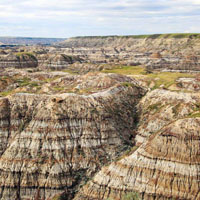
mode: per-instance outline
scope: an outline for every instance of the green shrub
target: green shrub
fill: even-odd
[[[138,193],[136,192],[130,192],[126,194],[122,197],[122,200],[140,200],[141,199]]]

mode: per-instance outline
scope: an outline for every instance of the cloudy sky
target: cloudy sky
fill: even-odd
[[[200,32],[200,0],[0,0],[0,36],[22,36],[45,37],[65,37],[91,35],[129,35],[142,34],[165,33],[172,33],[189,32],[196,33]]]

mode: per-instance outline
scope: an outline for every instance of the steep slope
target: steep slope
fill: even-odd
[[[200,134],[199,130],[200,122],[200,118],[188,118],[186,119],[181,119],[165,127],[156,134],[151,136],[148,141],[132,154],[117,162],[113,163],[109,167],[104,167],[84,189],[80,193],[75,199],[116,199],[125,199],[126,195],[131,192],[136,191],[140,193],[142,199],[194,199],[200,199],[199,172],[200,168],[199,164],[200,160],[199,154],[200,146]]]
[[[34,55],[27,53],[19,53],[17,54],[11,54],[1,55],[0,58],[0,68],[18,68],[36,68],[38,64],[36,57]]]
[[[112,160],[132,144],[130,139],[135,136],[133,132],[137,119],[136,110],[136,105],[139,100],[144,94],[144,90],[135,83],[129,86],[117,84],[104,91],[90,95],[64,94],[46,95],[24,94],[17,94],[4,98],[0,98],[0,125],[1,142],[0,173],[0,199],[32,199],[39,195],[41,199],[51,198],[56,194],[64,192],[65,198],[71,199],[77,187],[91,176],[104,164]]]
[[[156,89],[149,93],[142,99],[138,105],[138,110],[140,110],[140,120],[137,132],[136,143],[140,144],[144,142],[150,135],[155,133],[165,126],[169,124],[178,119],[184,118],[199,110],[199,94],[191,93],[176,92],[166,90]]]
[[[199,93],[194,94],[171,92],[163,90],[155,90],[146,95],[140,103],[141,114],[136,139],[139,148],[135,147],[130,151],[128,155],[125,154],[120,160],[112,163],[108,166],[101,169],[90,182],[79,191],[75,198],[77,200],[116,199],[126,199],[136,196],[136,192],[139,194],[141,199],[190,199],[194,200],[200,198],[199,172],[200,168],[199,164],[200,138],[200,133],[199,129],[200,125],[199,104],[200,104]]]

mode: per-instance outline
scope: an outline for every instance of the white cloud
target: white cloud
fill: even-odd
[[[200,32],[200,22],[199,18],[200,12],[200,0],[134,0],[58,0],[10,0],[0,0],[0,27],[7,27],[6,34],[10,32],[10,35],[25,35],[30,36],[33,34],[36,36],[49,36],[66,37],[76,35],[126,34],[137,34],[165,32],[184,32],[190,30],[194,32]],[[2,31],[1,35],[6,35]],[[29,28],[25,30],[28,25]],[[22,27],[20,29],[16,27]]]

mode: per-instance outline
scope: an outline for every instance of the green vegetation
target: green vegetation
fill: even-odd
[[[175,81],[179,78],[184,78],[182,77],[190,78],[195,76],[192,74],[186,73],[172,72],[174,73],[170,72],[155,72],[157,73],[148,74],[147,77],[153,80],[155,80],[155,87],[154,85],[153,89],[157,89],[158,88],[162,85],[163,85],[163,88],[168,88],[175,83]]]
[[[37,61],[37,60],[33,53],[29,52],[19,52],[15,54],[18,58],[22,57],[23,58],[26,56],[28,56],[32,58],[33,60]]]
[[[179,102],[177,105],[172,108],[172,111],[176,117],[178,115],[181,108],[181,104]]]
[[[134,147],[129,148],[124,152],[123,153],[123,154],[116,158],[115,161],[116,162],[130,155],[135,152],[138,148],[138,146],[134,146]]]
[[[161,103],[155,103],[157,104],[153,104],[148,107],[149,112],[150,111],[155,110],[156,111],[160,109],[162,105]]]
[[[123,82],[122,85],[126,87],[134,87],[135,85],[133,83],[127,82]]]
[[[138,66],[118,66],[114,67],[111,69],[102,70],[102,72],[107,73],[114,73],[128,75],[134,75],[145,74],[145,68]]]
[[[4,97],[9,95],[12,94],[13,91],[2,91],[4,92],[0,92],[0,97]]]
[[[200,112],[197,112],[189,114],[189,116],[187,117],[191,118],[195,118],[200,117]]]
[[[19,85],[21,87],[29,86],[32,87],[38,87],[39,86],[38,82],[33,81],[32,82],[30,78],[25,77],[21,79],[17,79],[16,81]]]
[[[72,38],[76,39],[80,39],[84,38],[89,39],[98,39],[115,38],[126,38],[143,39],[148,38],[152,39],[163,38],[187,38],[191,37],[196,38],[200,38],[200,34],[198,33],[169,33],[167,34],[156,34],[140,35],[130,35],[120,36],[116,35],[100,36],[89,36],[75,37]]]
[[[147,82],[147,85],[150,85],[153,81],[154,85],[152,89],[156,89],[162,86],[162,88],[168,88],[175,83],[178,78],[186,77],[187,78],[191,78],[196,76],[193,74],[185,73],[173,72],[156,72],[150,73],[150,74],[145,72],[145,68],[140,66],[116,66],[118,67],[114,67],[111,69],[102,70],[102,72],[107,73],[114,73],[126,75],[133,75],[135,79],[139,78],[138,79],[142,78],[143,80]]]
[[[67,199],[67,195],[65,193],[58,195],[54,196],[52,200],[66,200]]]
[[[140,200],[141,199],[138,193],[136,192],[132,192],[125,194],[122,198],[122,200]]]
[[[53,90],[55,91],[59,91],[57,92],[62,91],[66,88],[62,87],[54,87]]]

